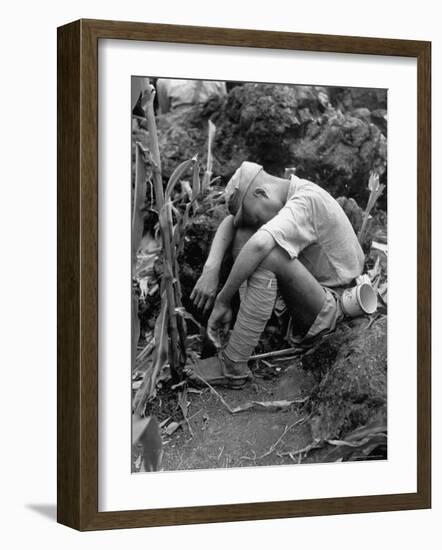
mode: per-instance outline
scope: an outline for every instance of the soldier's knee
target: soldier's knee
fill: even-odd
[[[284,268],[284,265],[290,261],[288,256],[279,246],[275,246],[262,262],[259,266],[270,271],[271,271],[277,275],[280,273],[282,268]]]

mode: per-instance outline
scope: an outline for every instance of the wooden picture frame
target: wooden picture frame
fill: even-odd
[[[215,28],[94,20],[80,20],[58,28],[58,425],[58,522],[80,530],[89,530],[216,522],[429,508],[431,504],[431,401],[430,361],[431,329],[430,209],[431,131],[431,46],[429,42],[386,39]],[[411,493],[222,505],[107,512],[98,512],[98,209],[98,43],[99,39],[116,39],[311,51],[417,58],[418,82],[418,172],[418,238],[417,401],[417,493]]]

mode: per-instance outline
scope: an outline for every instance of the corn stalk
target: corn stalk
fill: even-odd
[[[136,269],[137,253],[141,242],[144,223],[143,210],[146,194],[146,173],[142,150],[137,142],[136,147],[135,176],[135,186],[133,200],[131,234],[131,241],[132,279]],[[138,296],[136,288],[132,284],[132,347],[131,351],[132,373],[135,367],[136,353],[140,332],[140,323],[138,313]]]
[[[165,190],[163,188],[157,132],[153,106],[154,90],[151,86],[145,96],[144,106],[149,130],[147,160],[151,167],[155,198],[155,205],[158,212],[163,254],[163,276],[161,282],[161,309],[154,329],[155,350],[152,368],[147,371],[135,397],[134,408],[140,415],[144,414],[147,401],[155,396],[157,378],[163,367],[169,364],[172,376],[175,380],[179,379],[186,360],[186,326],[182,303],[178,259],[184,240],[184,234],[192,209],[194,210],[201,193],[201,187],[199,175],[199,164],[196,157],[180,163],[170,177]],[[187,191],[174,200],[174,191],[178,183]],[[192,185],[181,181],[188,172],[192,172]],[[183,194],[190,198],[183,208]],[[180,211],[175,205],[177,199],[180,203]]]
[[[145,102],[144,106],[148,128],[148,146],[150,154],[150,162],[152,169],[152,175],[154,186],[156,208],[159,213],[159,219],[164,259],[163,263],[164,271],[161,287],[161,296],[165,291],[165,296],[167,307],[167,321],[169,329],[170,343],[170,365],[173,376],[178,377],[181,362],[180,353],[174,287],[174,281],[173,270],[174,262],[171,243],[172,242],[171,219],[172,218],[170,200],[166,204],[163,187],[161,168],[161,163],[155,117],[153,103],[155,95],[155,90],[152,86],[148,86],[145,97]]]
[[[153,416],[144,417],[144,410],[137,409],[132,418],[132,454],[136,456],[136,463],[141,462],[139,467],[145,470],[160,470],[162,454],[162,441],[157,419]],[[136,148],[135,175],[135,185],[133,197],[131,232],[131,270],[133,279],[136,269],[137,255],[143,235],[144,219],[143,210],[147,191],[146,172],[141,146],[137,143]],[[132,284],[132,348],[131,353],[132,373],[135,367],[137,346],[140,333],[140,322],[138,314],[138,295],[136,287]],[[136,465],[133,461],[133,470]]]

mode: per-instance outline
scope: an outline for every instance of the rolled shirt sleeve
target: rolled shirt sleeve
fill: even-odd
[[[278,245],[285,250],[291,259],[297,258],[304,249],[317,241],[317,236],[312,217],[312,210],[308,202],[310,200],[306,197],[292,197],[275,217],[260,228],[260,231],[266,231],[271,234]]]

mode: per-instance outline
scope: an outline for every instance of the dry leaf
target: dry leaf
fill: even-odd
[[[175,421],[173,421],[166,427],[164,431],[165,431],[166,435],[170,436],[171,435],[179,428],[181,427],[181,424]]]
[[[249,402],[245,404],[232,409],[231,408],[231,412],[234,413],[245,411],[254,408],[259,408],[267,410],[280,410],[291,407],[293,404],[297,404],[305,402],[308,398],[302,398],[304,399],[288,400],[264,401],[265,402],[253,401]]]
[[[142,467],[138,464],[136,464],[138,471],[156,471],[160,470],[163,451],[159,425],[156,417],[141,417],[134,414],[132,426],[132,443],[134,447],[142,452]],[[137,462],[141,459],[138,457]]]

